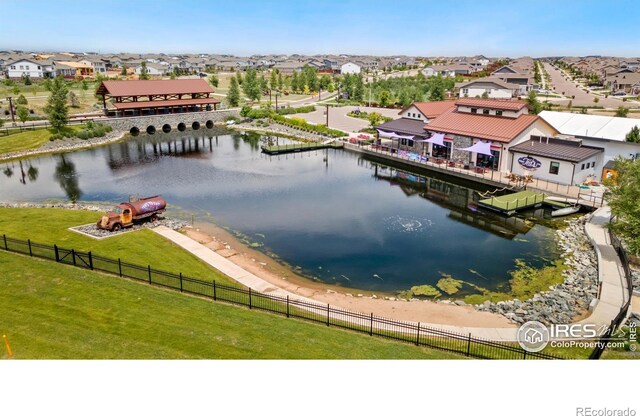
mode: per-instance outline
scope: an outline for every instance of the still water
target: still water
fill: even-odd
[[[522,217],[507,218],[476,210],[477,193],[470,183],[454,183],[452,178],[421,176],[341,150],[318,151],[293,155],[267,156],[260,153],[261,141],[267,138],[254,134],[239,134],[220,129],[184,134],[145,135],[100,148],[0,164],[0,201],[41,201],[53,198],[86,201],[123,201],[131,194],[149,195],[162,194],[169,204],[243,233],[250,242],[315,279],[342,286],[390,292],[407,289],[414,285],[433,284],[446,275],[493,290],[508,280],[516,257],[534,266],[540,266],[555,258],[554,231],[531,219],[544,215],[542,210],[527,213]]]

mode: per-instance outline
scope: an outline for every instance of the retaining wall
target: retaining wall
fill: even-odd
[[[209,111],[169,114],[144,116],[136,117],[119,117],[115,118],[101,119],[100,122],[109,125],[116,131],[122,131],[135,133],[135,129],[142,133],[147,132],[151,133],[152,127],[156,132],[161,132],[170,129],[169,131],[183,131],[189,128],[198,129],[194,127],[204,128],[216,123],[224,122],[225,117],[232,116],[239,117],[239,109],[230,109],[228,110]]]

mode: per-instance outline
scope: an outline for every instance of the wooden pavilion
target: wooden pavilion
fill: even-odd
[[[221,101],[211,96],[214,91],[204,79],[179,79],[175,80],[140,80],[118,81],[103,81],[95,93],[102,96],[103,108],[106,115],[116,117],[154,115],[217,110],[217,106]],[[107,108],[108,99],[113,108]]]

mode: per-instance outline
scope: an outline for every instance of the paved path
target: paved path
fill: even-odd
[[[624,102],[620,99],[610,98],[606,98],[602,96],[597,96],[599,100],[596,104],[593,100],[596,95],[584,91],[576,85],[575,81],[565,79],[560,70],[553,67],[548,63],[544,63],[544,67],[547,71],[551,78],[551,84],[554,88],[554,92],[560,94],[564,93],[564,96],[568,97],[575,96],[574,99],[568,98],[565,100],[552,100],[565,106],[571,99],[573,107],[580,106],[602,106],[606,108],[616,109],[620,106],[631,107],[639,107],[640,103],[628,101]]]
[[[206,263],[245,286],[260,292],[282,297],[289,296],[290,299],[313,303],[326,307],[326,304],[292,293],[276,286],[243,269],[234,263],[192,239],[180,233],[161,225],[152,230],[168,239],[194,255]],[[517,328],[488,328],[464,327],[420,322],[421,326],[450,331],[485,339],[499,341],[511,341],[515,340]],[[338,310],[343,308],[331,307]]]
[[[610,207],[606,206],[595,211],[590,221],[585,226],[585,231],[595,248],[598,260],[598,276],[601,286],[599,299],[591,315],[579,323],[591,323],[599,325],[607,325],[613,321],[629,298],[628,287],[621,261],[611,243],[608,231],[606,227],[611,216]]]
[[[591,315],[580,323],[595,324],[599,326],[608,325],[616,316],[628,298],[628,292],[623,270],[619,259],[609,240],[608,232],[606,228],[610,215],[610,207],[603,207],[594,212],[592,218],[585,226],[586,233],[592,241],[597,254],[599,267],[599,280],[601,284],[600,298]],[[152,230],[170,240],[211,266],[243,285],[259,292],[306,302],[324,305],[313,300],[285,290],[274,285],[245,270],[239,266],[187,236],[163,226],[159,226]],[[420,322],[420,324],[433,328],[464,334],[470,334],[475,337],[496,341],[516,341],[517,328],[484,328],[455,326]]]
[[[364,128],[368,127],[370,124],[368,120],[351,117],[346,115],[356,109],[369,113],[376,112],[381,114],[386,117],[399,118],[398,114],[400,110],[396,109],[379,108],[362,106],[344,106],[342,107],[329,107],[329,127],[347,132],[358,132]],[[318,106],[314,112],[297,114],[292,115],[292,117],[302,118],[314,124],[326,124],[326,107]]]

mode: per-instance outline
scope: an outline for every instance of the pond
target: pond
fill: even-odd
[[[531,266],[540,267],[555,259],[554,231],[535,219],[548,216],[541,210],[509,218],[477,210],[478,190],[486,190],[473,184],[424,173],[420,175],[343,150],[326,150],[278,156],[262,155],[260,146],[265,137],[250,133],[241,134],[222,129],[182,133],[143,135],[103,147],[71,153],[45,156],[0,164],[0,201],[42,201],[54,198],[87,201],[124,201],[131,194],[150,195],[161,194],[175,210],[179,208],[241,233],[256,247],[280,259],[307,276],[330,284],[386,292],[405,290],[415,285],[434,284],[445,275],[492,290],[499,289],[510,279],[509,271],[515,268],[515,259],[521,259]]]

